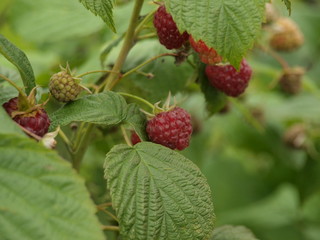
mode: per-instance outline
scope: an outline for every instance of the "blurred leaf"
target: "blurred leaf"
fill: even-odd
[[[11,98],[19,96],[18,95],[18,93],[16,89],[12,87],[5,87],[1,85],[0,86],[0,106],[4,103],[11,99]]]
[[[16,0],[10,12],[12,24],[15,31],[27,40],[41,44],[45,42],[55,42],[67,39],[68,38],[77,38],[89,35],[98,31],[103,28],[104,24],[100,19],[95,17],[90,13],[80,4],[75,0],[68,1],[62,0],[35,0],[31,1],[27,0]]]
[[[125,119],[127,112],[127,105],[123,97],[113,92],[112,91],[97,94],[87,95],[79,99],[72,102],[68,103],[58,110],[50,115],[51,123],[50,129],[55,129],[58,125],[63,126],[67,125],[74,121],[78,121],[87,122],[104,125],[111,125],[119,123]]]
[[[23,52],[18,48],[2,35],[0,33],[0,53],[9,61],[14,65],[16,66],[19,71],[25,87],[26,93],[29,94],[32,89],[36,86],[35,83],[35,79],[32,67],[27,57],[24,52]]]
[[[1,237],[8,240],[25,239],[67,240],[74,239],[82,240],[93,239],[101,240],[104,239],[100,226],[95,215],[95,208],[84,185],[84,181],[79,178],[68,163],[60,158],[55,152],[46,149],[33,140],[10,135],[0,134],[0,150],[1,154],[0,169],[1,173],[0,184],[0,194],[2,197],[0,201],[0,227]]]
[[[107,24],[111,29],[112,31],[116,32],[116,31],[113,19],[113,1],[115,0],[79,0],[86,8],[96,15],[99,15]]]
[[[200,63],[199,70],[199,81],[201,86],[201,90],[203,93],[205,97],[207,109],[210,113],[211,114],[213,114],[221,110],[227,103],[227,96],[222,92],[217,89],[211,85],[205,73],[205,69],[206,65],[202,63]]]
[[[211,240],[257,240],[257,239],[249,229],[243,226],[234,226],[227,225],[216,228],[213,232],[213,236],[212,234]]]
[[[137,104],[133,103],[131,104],[129,104],[128,107],[127,117],[125,120],[126,124],[127,123],[133,127],[134,131],[137,133],[141,140],[147,140],[148,138],[146,132],[146,124],[147,118],[146,120],[146,115],[140,111],[140,107]]]
[[[320,207],[319,209],[320,203],[320,193],[319,191],[317,192],[307,199],[303,206],[302,213],[304,219],[320,224]]]
[[[120,221],[120,228],[121,234],[124,239],[157,239],[161,240],[174,239],[207,239],[213,230],[213,224],[214,216],[210,190],[206,180],[199,170],[192,162],[176,152],[163,146],[147,142],[137,143],[133,148],[126,145],[116,145],[107,155],[105,163],[105,176],[111,193],[113,206],[116,211]]]
[[[261,228],[275,228],[286,225],[291,224],[298,220],[298,216],[299,198],[297,190],[293,186],[289,185],[282,185],[270,196],[260,201],[243,208],[238,209],[234,209],[220,216],[219,220],[221,224],[244,224],[247,226]]]
[[[165,0],[166,6],[171,14],[178,27],[181,32],[186,31],[193,36],[195,40],[201,39],[210,47],[216,49],[219,55],[223,56],[224,60],[229,62],[238,68],[242,59],[249,49],[253,47],[253,44],[257,37],[261,29],[261,22],[263,21],[265,4],[269,0],[231,0],[227,1],[219,0],[215,1],[209,0]]]

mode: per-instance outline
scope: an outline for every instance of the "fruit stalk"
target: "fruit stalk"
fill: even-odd
[[[120,71],[126,59],[129,52],[133,46],[134,44],[135,30],[138,23],[139,15],[144,2],[144,0],[135,0],[135,4],[130,21],[130,23],[127,32],[125,36],[123,45],[118,57],[112,70],[112,72],[104,81],[105,85],[104,90],[111,90],[117,83],[120,79],[119,77]]]

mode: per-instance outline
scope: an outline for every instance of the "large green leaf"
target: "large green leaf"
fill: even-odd
[[[196,40],[201,39],[209,46],[215,48],[217,52],[233,65],[239,67],[242,59],[246,53],[252,46],[259,33],[264,16],[264,8],[267,0],[230,0],[226,1],[222,0],[166,0],[165,2],[168,10],[172,15],[180,31],[186,31],[191,34]]]
[[[131,147],[124,145],[116,145],[107,155],[105,163],[105,174],[111,194],[113,206],[120,221],[120,231],[123,239],[156,239],[160,240],[175,239],[208,239],[213,230],[214,218],[213,207],[210,189],[205,178],[197,167],[189,160],[180,154],[172,150],[162,146],[148,142],[143,142]]]
[[[31,90],[35,87],[35,79],[32,67],[27,57],[24,52],[23,52],[2,35],[0,33],[0,53],[9,61],[16,66],[19,71],[25,87],[26,89],[27,94],[29,94]]]
[[[219,227],[214,230],[212,235],[211,240],[257,240],[257,239],[249,229],[243,226],[236,226],[224,225],[226,226]]]
[[[86,8],[96,15],[99,15],[107,24],[114,32],[116,31],[115,26],[113,19],[113,0],[79,0]]]
[[[127,110],[127,105],[123,97],[113,92],[109,91],[109,92],[100,93],[98,94],[88,95],[75,101],[68,103],[58,110],[50,115],[50,118],[52,122],[50,128],[53,129],[59,125],[64,126],[74,121],[79,121],[105,125],[111,125],[119,123],[126,118]]]
[[[83,240],[93,239],[97,240],[104,239],[100,226],[95,216],[95,209],[93,204],[85,187],[84,181],[73,171],[69,163],[59,158],[57,154],[53,151],[46,149],[31,139],[18,137],[13,135],[0,134],[0,150],[1,154],[0,167],[0,231],[1,239],[12,240],[22,239],[29,240],[36,240],[40,239],[53,240],[68,240],[72,239]]]
[[[137,104],[133,103],[131,104],[129,104],[128,107],[127,118],[125,119],[125,123],[126,122],[133,127],[134,131],[139,135],[140,139],[145,140],[147,139],[146,128],[146,115],[140,111],[140,107]]]

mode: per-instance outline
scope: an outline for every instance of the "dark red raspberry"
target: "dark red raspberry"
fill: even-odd
[[[206,64],[213,64],[220,63],[222,60],[221,56],[219,56],[217,52],[213,48],[209,48],[202,40],[200,40],[197,42],[195,41],[191,35],[190,34],[189,40],[192,47],[199,55],[201,62],[205,63]]]
[[[45,110],[41,108],[38,109],[30,113],[23,114],[13,117],[13,120],[26,129],[31,132],[41,137],[45,135],[48,131],[48,129],[50,125],[50,121],[47,114]],[[6,111],[10,116],[11,117],[13,112],[18,110],[18,98],[16,97],[11,99],[7,102],[3,104],[3,106]]]
[[[186,32],[180,33],[172,17],[166,10],[165,6],[161,5],[158,9],[155,14],[153,23],[157,31],[158,36],[160,43],[166,47],[168,49],[178,49],[188,40],[189,36],[190,35]]]
[[[141,142],[141,140],[137,133],[133,131],[131,135],[131,141],[133,145],[137,144],[137,143]]]
[[[174,149],[182,150],[189,146],[189,142],[192,132],[191,117],[188,112],[183,109],[179,107],[175,107],[174,109],[166,112],[162,112],[156,115],[155,117],[148,121],[146,130],[148,134],[149,138],[152,142],[160,144],[169,148]]]
[[[231,64],[225,65],[207,65],[206,70],[206,74],[211,84],[212,85],[229,96],[236,97],[243,93],[247,87],[252,74],[252,70],[244,58],[241,63],[240,69],[239,73]]]

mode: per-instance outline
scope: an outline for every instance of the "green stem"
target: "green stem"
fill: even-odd
[[[149,13],[139,24],[136,28],[135,32],[134,36],[135,35],[136,38],[138,35],[141,31],[146,23],[153,18],[154,15],[157,10],[156,8],[155,10]]]
[[[122,124],[121,127],[122,134],[126,142],[129,146],[132,146],[132,144],[127,134],[126,130],[123,126]]]
[[[72,149],[72,144],[68,137],[66,136],[64,132],[60,129],[59,131],[59,135],[66,144],[68,147]]]
[[[121,92],[116,92],[119,94],[123,96],[129,97],[137,100],[145,104],[151,108],[152,109],[154,109],[154,105],[149,102],[146,100],[142,98],[132,94]]]
[[[144,0],[136,0],[134,8],[132,14],[128,29],[125,36],[124,42],[114,66],[109,75],[104,78],[99,91],[101,91],[104,86],[104,90],[111,90],[117,83],[120,79],[121,74],[120,73],[122,67],[126,59],[129,52],[134,44],[134,37],[135,29],[137,25],[139,16]],[[81,163],[83,157],[90,139],[90,136],[94,127],[95,126],[90,123],[81,126],[78,131],[76,136],[76,140],[74,146],[75,151],[71,152],[72,164],[75,169],[79,170]]]
[[[87,146],[89,143],[91,139],[91,136],[90,136],[93,129],[94,125],[90,123],[88,123],[83,129],[79,129],[79,131],[77,135],[77,139],[74,150],[71,154],[72,162],[73,167],[78,171],[80,168],[81,162],[85,153]]]
[[[21,89],[18,85],[11,80],[5,76],[1,74],[0,73],[0,78],[2,78],[11,84],[19,93],[20,94],[23,96],[27,97],[26,95]]]
[[[112,73],[103,81],[107,84],[105,84],[104,90],[111,90],[118,82],[120,80],[119,75],[122,67],[126,59],[129,52],[133,46],[134,45],[135,29],[138,23],[139,15],[144,2],[144,0],[136,0],[135,3],[127,33],[126,34],[123,45],[118,57],[112,70]]]
[[[87,75],[95,73],[112,73],[112,71],[110,70],[94,70],[96,71],[92,71],[86,72],[77,76],[76,77],[76,78],[80,78]]]
[[[120,228],[117,226],[102,226],[102,230],[116,231],[120,231]]]
[[[165,54],[161,54],[157,56],[151,58],[141,64],[130,70],[122,75],[122,79],[123,78],[134,72],[135,72],[139,69],[151,62],[159,58],[166,56],[177,56],[177,54],[171,53],[163,53]]]

